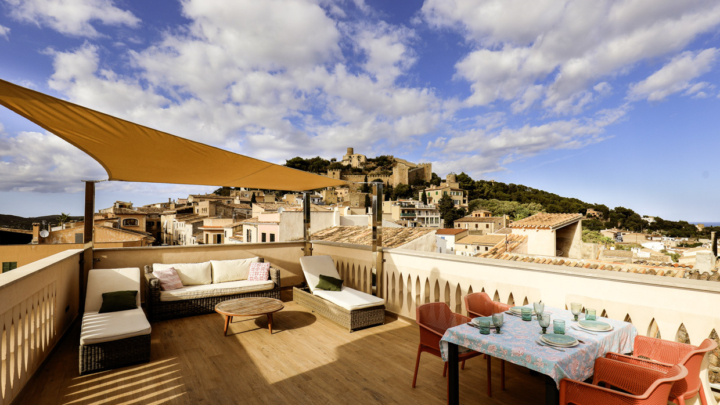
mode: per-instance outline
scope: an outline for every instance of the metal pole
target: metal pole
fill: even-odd
[[[375,295],[382,298],[385,297],[384,288],[385,288],[384,277],[384,273],[382,241],[382,216],[383,186],[383,182],[374,182],[372,203],[373,209],[371,222],[372,226],[372,242],[373,264],[373,273],[376,277],[376,284]]]
[[[311,213],[310,192],[303,192],[303,230],[304,248],[303,248],[305,256],[312,256],[312,246],[310,240]]]
[[[85,183],[85,198],[83,239],[84,249],[82,257],[80,261],[80,269],[79,280],[80,284],[79,305],[79,311],[82,312],[84,307],[88,272],[93,268],[94,260],[94,222],[95,200],[95,183],[103,180],[98,181],[88,180],[83,180]]]

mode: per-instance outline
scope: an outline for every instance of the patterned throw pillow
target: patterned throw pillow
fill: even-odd
[[[270,263],[255,262],[257,263],[251,263],[249,272],[248,281],[266,281],[269,279],[269,275]]]
[[[176,269],[171,267],[172,268],[161,270],[157,270],[153,271],[153,275],[159,279],[159,283],[162,291],[167,291],[182,288],[184,287],[177,273]]]

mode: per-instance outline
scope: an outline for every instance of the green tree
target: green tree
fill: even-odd
[[[253,204],[257,203],[255,193],[253,193],[251,197],[251,204]]]
[[[370,192],[370,186],[368,183],[368,178],[365,174],[363,182],[364,180],[364,182],[361,187],[360,191],[364,193],[366,193]]]
[[[455,205],[452,199],[449,195],[445,194],[439,201],[437,207],[444,222],[445,228],[453,228],[455,220],[461,218],[465,215],[465,211],[462,209],[456,209]]]
[[[65,223],[71,219],[69,214],[65,213],[61,213],[61,215],[56,219],[59,223],[61,227],[62,227],[64,223]]]
[[[421,194],[421,202],[424,204],[428,204],[427,194],[424,190]]]
[[[412,189],[407,184],[401,183],[394,188],[393,193],[393,199],[395,200],[404,198],[408,198],[412,197]]]
[[[221,196],[229,196],[231,195],[232,187],[223,187],[216,189],[213,193],[213,194]]]
[[[441,179],[436,173],[432,173],[431,177],[430,184],[434,186],[439,186],[441,183]]]
[[[365,207],[367,208],[372,206],[372,202],[370,196],[370,194],[365,194]]]

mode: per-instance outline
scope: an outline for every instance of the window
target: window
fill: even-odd
[[[489,228],[489,224],[486,224],[486,229]]]
[[[17,268],[17,262],[3,262],[2,265],[2,271],[3,273],[6,272],[13,270]]]
[[[214,234],[215,244],[222,244],[222,234],[216,234],[215,236]]]
[[[262,243],[266,242],[266,233],[262,233],[261,242],[264,242]]]
[[[485,247],[485,251],[488,251],[490,249],[487,247]]]
[[[251,235],[251,231],[249,228],[246,233],[247,233],[246,238],[246,243],[251,243],[252,241]]]
[[[275,234],[270,234],[270,242],[275,242]]]
[[[479,226],[478,224],[475,224],[475,225],[476,230]]]
[[[122,221],[123,226],[137,226],[139,225],[139,221],[137,219],[131,218],[127,218]]]

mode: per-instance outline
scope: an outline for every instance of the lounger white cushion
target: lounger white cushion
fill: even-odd
[[[90,270],[88,274],[88,280],[85,307],[85,312],[98,312],[102,305],[102,293],[128,290],[133,291],[138,291],[137,298],[137,305],[139,309],[141,303],[140,272],[140,268],[124,268],[120,269],[104,269]]]
[[[319,281],[319,276],[323,275],[339,279],[341,278],[331,257],[329,256],[305,256],[300,258],[300,261],[306,281],[311,292],[315,292],[315,287]]]
[[[89,312],[85,313],[83,317],[80,341],[80,345],[86,345],[112,341],[138,336],[147,335],[151,333],[151,327],[142,309],[137,307],[137,309],[105,313]]]
[[[251,292],[271,290],[276,286],[273,280],[259,281],[240,280],[242,281],[237,281],[214,284],[190,286],[178,289],[160,292],[160,301],[177,301],[191,299],[214,297]]]
[[[350,311],[384,305],[384,299],[347,287],[343,286],[341,291],[332,291],[316,289],[313,293],[314,295],[322,298]]]
[[[201,263],[187,263],[165,264],[157,263],[153,264],[153,270],[163,270],[171,268],[175,268],[184,286],[212,284],[212,268],[210,262],[203,262]]]
[[[216,284],[221,283],[244,280],[248,279],[251,264],[260,261],[259,257],[254,257],[254,258],[231,260],[225,260],[221,261],[211,260],[210,262],[212,266],[212,283]]]

